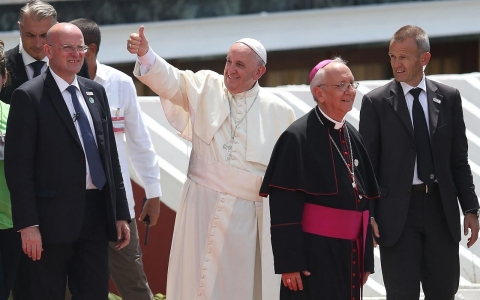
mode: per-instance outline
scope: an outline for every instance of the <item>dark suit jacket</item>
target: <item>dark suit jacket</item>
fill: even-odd
[[[406,221],[416,158],[415,141],[412,122],[408,110],[405,97],[400,83],[393,81],[364,95],[360,116],[360,132],[363,138],[381,189],[381,198],[376,201],[374,214],[380,230],[380,237],[377,242],[381,245],[388,246],[395,244],[402,232]],[[447,222],[453,237],[456,241],[460,241],[460,221],[457,198],[463,211],[478,207],[478,200],[475,192],[471,170],[468,161],[468,147],[460,95],[457,89],[426,79],[429,117],[430,137],[433,158],[441,199]],[[440,101],[434,102],[434,97]]]
[[[28,81],[28,77],[22,56],[19,50],[19,44],[17,46],[5,52],[6,62],[6,66],[7,70],[10,80],[9,85],[2,89],[0,93],[0,100],[8,104],[11,102],[11,98],[14,90],[24,83]],[[85,61],[82,68],[78,74],[79,75],[85,78],[89,78],[88,69]]]
[[[85,155],[71,116],[60,91],[50,71],[49,69],[43,74],[29,81],[15,90],[7,124],[8,128],[5,151],[5,173],[11,196],[14,229],[17,230],[39,224],[43,243],[69,243],[75,241],[81,232],[84,215],[90,212],[85,211],[86,171]],[[105,90],[101,85],[88,79],[77,77],[80,89],[85,99],[94,98],[94,103],[86,102],[93,120],[98,147],[105,171],[107,182],[102,191],[104,197],[109,240],[116,241],[117,237],[116,228],[116,220],[130,220],[130,216],[123,183]],[[91,92],[94,96],[87,96],[86,92]]]

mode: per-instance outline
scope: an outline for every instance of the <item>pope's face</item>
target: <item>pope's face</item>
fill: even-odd
[[[400,42],[391,42],[389,48],[389,53],[392,70],[396,81],[400,82],[404,82],[411,86],[417,86],[423,78],[423,67],[429,62],[430,56],[429,52],[420,53],[416,43],[412,38],[408,38]]]
[[[325,74],[319,85],[314,90],[315,95],[323,112],[336,121],[341,121],[348,112],[352,109],[356,93],[356,89],[350,84],[354,84],[354,78],[349,68],[343,63],[334,62],[329,64],[325,67]]]
[[[31,56],[37,60],[41,60],[45,57],[44,46],[46,42],[46,38],[47,32],[53,25],[53,21],[51,17],[48,17],[37,21],[30,17],[28,13],[24,15],[23,24],[18,23],[19,27],[22,44],[25,51]]]
[[[235,43],[230,49],[228,53],[224,70],[224,83],[228,90],[233,94],[238,94],[250,90],[258,79],[265,73],[266,68],[262,65],[260,65],[256,54],[250,47],[242,43]]]

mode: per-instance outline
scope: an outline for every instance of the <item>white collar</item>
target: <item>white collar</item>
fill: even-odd
[[[339,122],[331,118],[323,112],[321,108],[317,104],[318,108],[325,118],[335,124],[334,129],[338,130],[338,129],[342,128],[345,122],[345,118],[343,118],[341,122]]]
[[[426,93],[426,86],[425,75],[424,73],[421,82],[415,87],[411,86],[404,82],[400,82],[401,85],[405,96],[409,93],[411,89],[416,88],[418,88],[417,87],[421,89]]]
[[[97,59],[96,62],[96,73],[94,79],[94,80],[98,78],[104,81],[108,79],[108,75],[106,71],[106,69]]]
[[[71,85],[75,86],[78,90],[80,90],[79,85],[77,80],[77,76],[76,76],[71,84],[68,83],[63,79],[59,76],[50,68],[50,72],[51,72],[54,79],[59,89],[62,93]]]
[[[255,84],[250,90],[247,91],[235,94],[232,93],[227,90],[225,86],[225,90],[232,95],[234,99],[239,98],[237,97],[247,98],[252,97],[258,94],[260,90],[260,87],[257,80]]]

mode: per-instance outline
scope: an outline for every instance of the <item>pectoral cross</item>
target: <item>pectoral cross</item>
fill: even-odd
[[[227,150],[227,154],[226,159],[228,161],[230,161],[231,158],[232,148],[233,141],[232,140],[228,143],[230,144],[224,144],[222,148]]]

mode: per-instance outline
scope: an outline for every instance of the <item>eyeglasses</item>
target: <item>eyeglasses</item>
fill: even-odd
[[[63,52],[70,53],[75,52],[75,51],[79,53],[83,53],[87,52],[88,48],[88,46],[84,45],[79,45],[75,46],[71,45],[63,45],[58,47],[65,51]],[[53,46],[49,44],[49,46]]]
[[[329,84],[320,84],[317,86],[333,86],[337,89],[344,92],[348,91],[351,86],[353,90],[356,90],[358,88],[359,82],[355,82],[351,83],[342,82],[338,84],[327,85]]]

